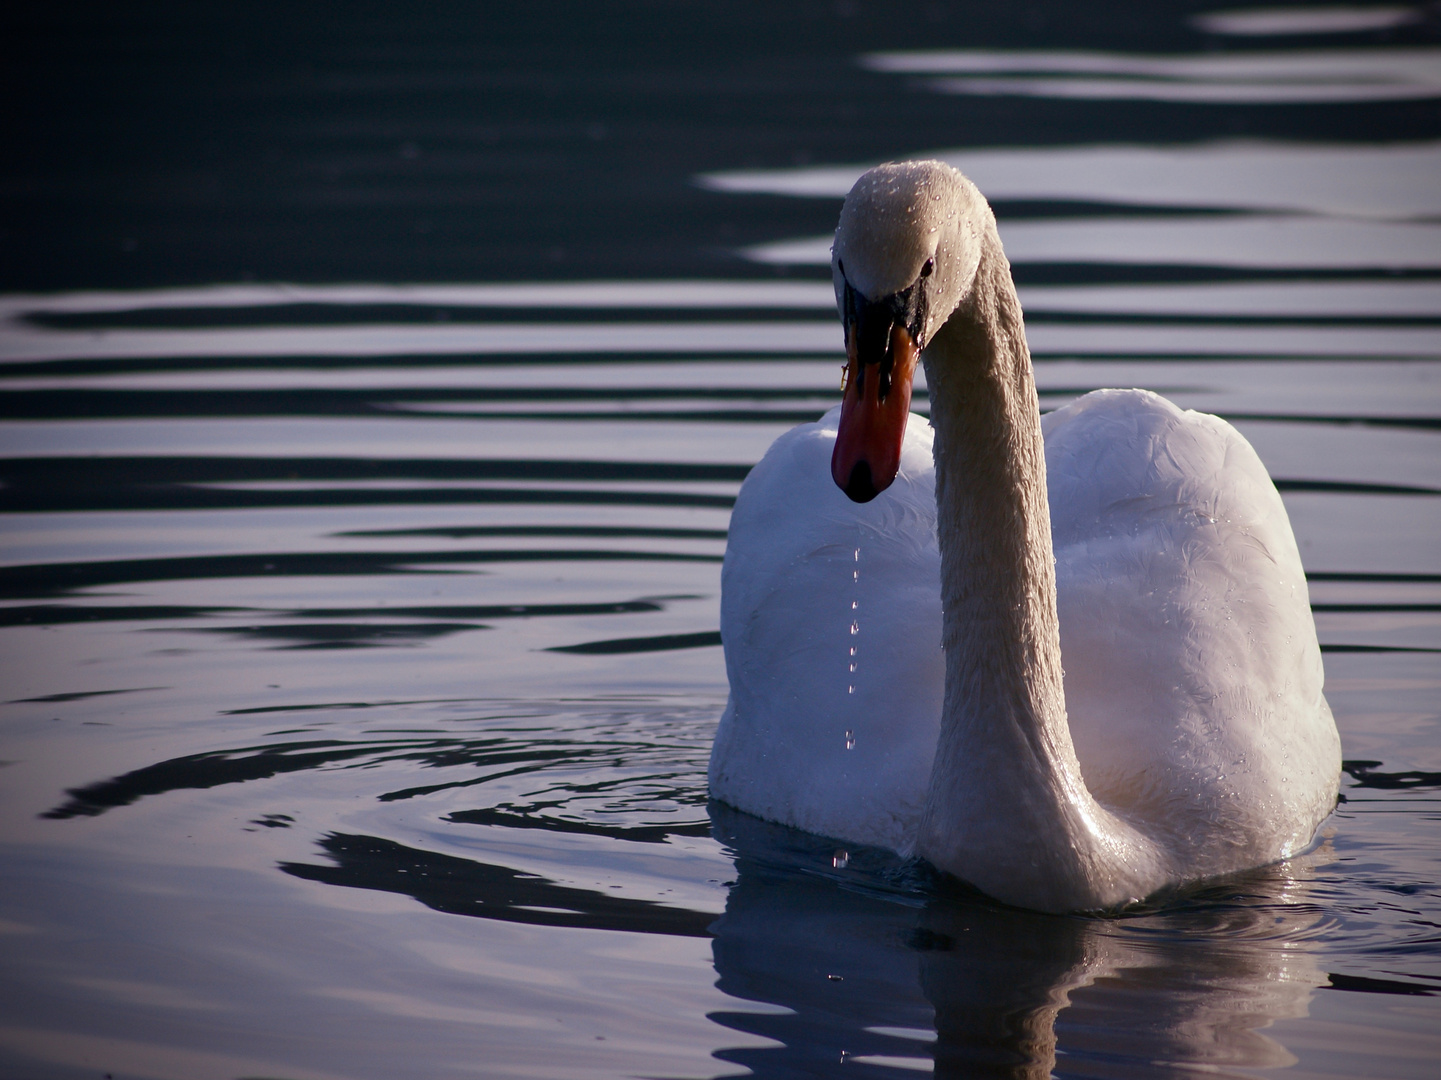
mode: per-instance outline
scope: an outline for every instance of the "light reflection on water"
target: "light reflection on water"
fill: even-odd
[[[1255,270],[1318,269],[1325,270],[1436,269],[1441,245],[1441,227],[1429,223],[1328,220],[1253,213],[1226,218],[1146,217],[1064,219],[1000,222],[1001,239],[1017,263],[1115,263],[1127,265],[1196,265]],[[747,248],[746,255],[761,263],[829,265],[830,237],[818,237],[808,240],[779,242]]]
[[[1046,54],[960,53],[913,57],[882,54],[869,58],[872,66],[881,71],[977,71],[979,76],[934,78],[927,84],[938,93],[972,96],[1013,96],[1106,101],[1126,100],[1200,104],[1254,105],[1344,103],[1433,99],[1441,85],[1441,49],[1386,50],[1342,50],[1199,57],[1144,57],[1072,52]]]
[[[0,1061],[16,1074],[165,1076],[704,1075],[907,1075],[1246,1075],[1294,1064],[1298,1075],[1426,1076],[1434,1065],[1441,963],[1435,822],[1441,775],[1441,553],[1437,547],[1441,351],[1436,229],[1435,143],[1315,145],[1251,143],[975,149],[952,154],[997,201],[1029,315],[1043,409],[1102,385],[1142,385],[1235,420],[1273,471],[1298,532],[1348,764],[1343,801],[1315,849],[1291,861],[1114,919],[1054,918],[1001,908],[894,857],[770,826],[706,801],[705,762],[726,691],[718,641],[718,579],[729,509],[746,471],[778,433],[836,400],[840,347],[824,279],[207,287],[0,297],[5,511],[0,613],[5,695]],[[950,54],[976,94],[974,70],[1039,73],[1034,93],[1071,94],[1057,73],[1086,74],[1094,98],[1123,70],[1141,93],[1232,101],[1260,71],[1315,101],[1314,56],[1188,59],[1010,52]],[[837,195],[858,166],[708,172],[695,182],[721,198]],[[1429,93],[1434,49],[1406,54],[1357,50],[1351,65],[1385,97]],[[829,245],[778,231],[758,253],[804,265]],[[887,54],[871,68],[934,75],[940,60]]]
[[[1385,221],[1433,217],[1441,205],[1441,196],[1431,179],[1441,165],[1441,145],[1435,142],[1346,145],[1250,140],[1168,145],[1103,145],[946,149],[929,152],[967,173],[993,203],[1019,202],[1090,203],[1103,207],[1332,214]],[[772,194],[797,197],[843,197],[864,167],[845,165],[712,173],[700,178],[703,186],[732,194]],[[1172,251],[1173,259],[1184,260],[1193,254],[1184,249]]]

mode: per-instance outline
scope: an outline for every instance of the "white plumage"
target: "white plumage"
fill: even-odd
[[[746,479],[732,515],[722,582],[721,624],[731,695],[717,734],[710,767],[711,794],[749,813],[824,835],[906,851],[913,845],[940,724],[944,670],[931,432],[923,418],[911,417],[900,473],[887,493],[867,504],[854,504],[831,482],[830,463],[839,406],[817,423],[802,425],[781,436]]]
[[[841,840],[916,853],[1005,901],[1048,910],[1107,908],[1166,888],[1283,858],[1305,847],[1335,802],[1340,744],[1322,691],[1323,671],[1301,562],[1282,501],[1255,452],[1230,424],[1139,390],[1093,392],[1035,423],[1035,395],[1012,285],[987,207],[961,175],[936,163],[910,164],[858,186],[866,229],[839,230],[836,249],[851,281],[868,270],[906,286],[926,257],[935,259],[936,294],[960,297],[933,317],[925,353],[936,431],[912,414],[895,483],[869,503],[852,503],[830,478],[840,408],[780,437],[743,485],[733,516],[722,582],[722,629],[731,694],[710,759],[711,794],[747,812]],[[1044,433],[1044,471],[1027,462],[1026,446]],[[1057,619],[1065,697],[1053,684]],[[898,256],[917,234],[940,237]]]

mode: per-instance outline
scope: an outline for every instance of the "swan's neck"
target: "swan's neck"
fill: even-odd
[[[1145,894],[1155,858],[1151,845],[1095,802],[1084,785],[1067,723],[1062,677],[1054,566],[1038,401],[1021,313],[1007,262],[991,225],[972,292],[923,354],[930,393],[935,451],[946,679],[942,727],[918,842],[918,853],[995,897],[1033,908],[1060,910],[1105,907]]]

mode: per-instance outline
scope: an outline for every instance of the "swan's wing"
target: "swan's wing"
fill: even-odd
[[[939,725],[943,678],[931,431],[923,418],[911,416],[897,481],[869,504],[853,504],[832,482],[830,465],[838,408],[816,423],[798,427],[779,438],[744,482],[732,516],[722,580],[721,623],[731,695],[715,741],[710,768],[711,794],[747,812],[824,835],[905,850],[921,807]]]
[[[1156,395],[1140,391],[1099,391],[1043,419],[1057,575],[1065,685],[1073,739],[1088,784],[1105,804],[1174,825],[1177,838],[1213,836],[1217,850],[1196,855],[1219,871],[1289,854],[1309,842],[1317,824],[1334,805],[1340,746],[1322,691],[1323,671],[1301,561],[1282,501],[1254,450],[1236,430],[1218,417],[1182,410]],[[1203,820],[1223,827],[1197,829]]]

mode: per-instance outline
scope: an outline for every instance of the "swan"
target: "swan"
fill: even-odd
[[[744,812],[851,844],[880,846],[918,857],[1005,903],[1047,912],[1115,909],[1177,887],[1283,859],[1307,847],[1337,801],[1340,742],[1323,690],[1323,668],[1299,553],[1282,501],[1255,451],[1229,423],[1139,390],[1098,390],[1042,418],[1016,292],[989,205],[971,182],[943,162],[884,164],[861,177],[843,202],[831,263],[849,357],[841,406],[781,436],[743,483],[733,514],[722,574],[721,625],[730,696],[714,740],[708,774],[711,796]],[[923,362],[931,400],[931,424],[909,413],[911,376]]]

